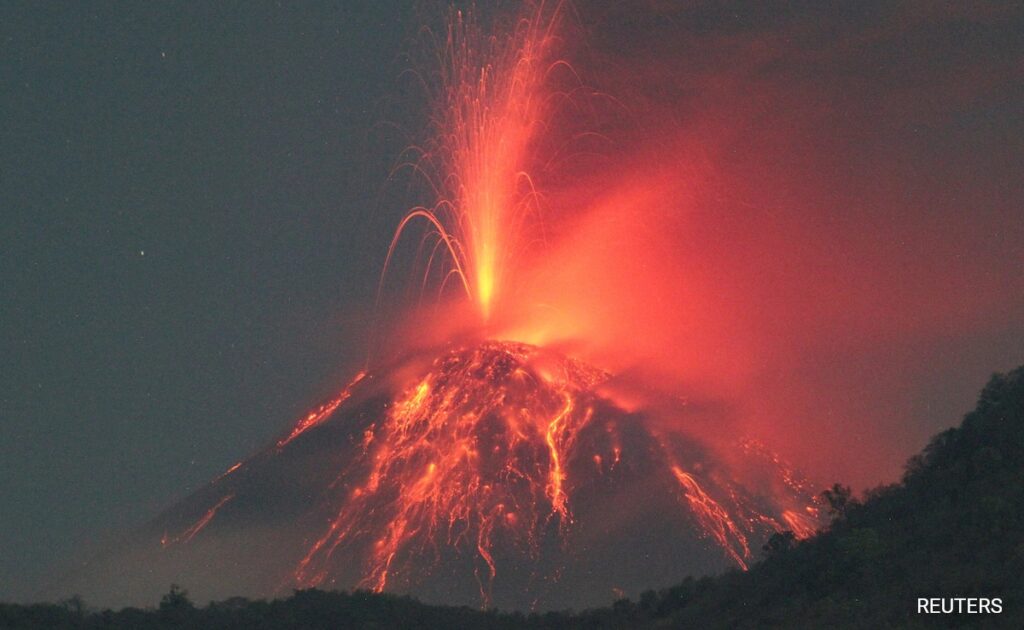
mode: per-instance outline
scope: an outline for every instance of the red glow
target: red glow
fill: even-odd
[[[747,568],[746,560],[750,558],[750,550],[746,538],[720,504],[706,494],[693,477],[674,464],[671,470],[683,488],[685,497],[693,511],[697,516],[705,530],[713,536],[718,543],[736,562],[743,570]]]
[[[415,223],[426,224],[424,282],[436,277],[442,291],[452,278],[460,283],[493,340],[440,357],[364,434],[362,456],[342,476],[361,475],[293,573],[296,584],[313,587],[331,578],[336,553],[362,559],[361,587],[382,590],[412,570],[410,563],[440,546],[472,551],[482,599],[486,602],[498,569],[494,548],[498,539],[536,555],[550,524],[563,536],[573,527],[574,463],[583,457],[599,475],[615,471],[625,459],[616,422],[606,421],[607,439],[599,449],[581,452],[580,439],[595,420],[595,387],[609,380],[610,374],[529,344],[573,344],[590,357],[619,368],[664,341],[659,333],[694,312],[698,299],[673,300],[676,311],[652,310],[648,302],[667,298],[662,286],[667,272],[680,279],[648,237],[660,227],[657,208],[666,198],[685,199],[685,183],[671,167],[649,169],[598,201],[565,200],[561,211],[583,210],[556,247],[538,253],[529,242],[539,237],[540,191],[529,167],[538,162],[538,133],[555,134],[549,123],[556,94],[547,84],[552,69],[567,66],[555,57],[561,7],[540,5],[517,21],[507,36],[483,33],[472,16],[454,12],[445,33],[432,127],[434,140],[412,149],[411,169],[426,177],[437,197],[431,205],[413,208],[400,222],[387,252],[385,274],[406,231]],[[666,462],[659,474],[681,486],[680,504],[692,515],[698,528],[742,569],[752,559],[748,537],[786,522],[803,531],[814,526],[775,508],[807,503],[805,490],[784,482],[769,494],[772,505],[753,505],[735,479],[700,480],[700,473],[684,470],[667,438],[655,456]],[[302,420],[280,446],[332,414],[348,398],[345,393]],[[607,300],[644,295],[622,314],[609,313]],[[613,396],[632,409],[643,409],[645,395]],[[412,335],[422,342],[429,327],[417,319]],[[441,317],[449,328],[458,311],[451,309]],[[640,216],[647,216],[646,231],[637,229]],[[448,265],[437,272],[432,269],[443,257]],[[704,352],[705,346],[690,344],[692,353]]]
[[[220,508],[234,498],[234,494],[229,494],[221,499],[204,513],[201,518],[185,530],[176,536],[170,537],[165,533],[161,539],[161,546],[167,547],[177,543],[188,543],[201,531],[210,523]]]
[[[344,402],[351,397],[353,389],[367,374],[361,370],[346,386],[337,397],[321,405],[299,420],[287,436],[278,441],[277,446],[281,448],[306,431],[322,422],[327,418]]]
[[[226,477],[230,475],[234,472],[241,468],[243,462],[237,462],[222,473],[215,480],[215,482]]]
[[[802,514],[791,510],[785,510],[782,515],[788,529],[793,532],[798,539],[802,539],[812,536],[818,529],[817,513],[813,511],[814,517],[811,512]]]
[[[968,219],[956,224],[969,246],[941,235],[931,219],[904,218],[905,190],[865,151],[859,171],[845,169],[832,138],[859,137],[859,128],[833,129],[842,95],[761,83],[791,56],[789,74],[804,83],[819,56],[773,42],[681,31],[700,43],[639,42],[640,56],[598,78],[630,119],[607,123],[574,88],[583,83],[560,55],[571,53],[559,31],[571,21],[559,2],[531,5],[520,18],[490,33],[471,15],[454,12],[438,36],[437,65],[417,77],[434,92],[428,138],[401,158],[427,189],[400,219],[386,251],[378,307],[410,243],[417,263],[410,286],[439,295],[428,307],[402,304],[400,324],[377,329],[388,347],[341,392],[294,423],[266,458],[311,487],[294,505],[297,544],[272,577],[283,588],[321,586],[414,592],[423,584],[473,574],[484,605],[506,587],[533,598],[533,580],[556,584],[567,567],[594,574],[578,557],[614,557],[651,532],[679,531],[678,548],[746,569],[772,531],[811,537],[822,522],[813,497],[822,481],[878,482],[894,474],[910,425],[879,391],[907,385],[877,367],[929,337],[947,340],[1006,300],[1007,264],[1020,245],[989,248],[1001,255],[977,256],[989,239]],[[560,115],[608,139],[606,154],[590,159],[574,152],[577,130]],[[189,540],[212,520],[218,506],[171,541]],[[706,45],[716,52],[689,66],[680,54]],[[313,440],[318,434],[344,440],[336,450]],[[803,478],[789,460],[811,468],[817,483]],[[956,270],[947,276],[932,274],[935,259]],[[918,168],[913,152],[887,156]],[[869,183],[867,192],[844,180],[855,175]],[[849,387],[850,373],[860,369],[862,387]],[[998,234],[1011,221],[992,221],[986,227]],[[611,31],[603,46],[624,40],[614,27]],[[557,90],[551,76],[574,83]],[[618,514],[600,513],[614,499]]]
[[[314,544],[295,572],[299,584],[316,585],[326,577],[325,563],[340,546],[353,544],[368,531],[383,532],[373,543],[362,586],[380,590],[386,586],[396,556],[439,535],[450,544],[459,545],[474,531],[473,545],[483,563],[482,594],[497,570],[490,552],[496,530],[508,533],[527,548],[535,548],[548,517],[567,524],[572,519],[567,500],[565,462],[574,446],[572,436],[591,419],[591,410],[580,407],[577,397],[589,385],[604,377],[575,363],[545,379],[527,367],[536,350],[517,344],[490,344],[468,354],[456,354],[444,360],[406,394],[367,438],[364,458],[369,466],[365,482],[351,491],[348,500],[322,538]],[[496,421],[501,425],[488,430],[487,423]],[[513,362],[520,364],[513,372],[506,372]],[[482,468],[493,471],[491,476],[481,473]],[[494,444],[484,449],[482,441]]]
[[[383,419],[365,431],[362,454],[342,475],[361,480],[348,491],[326,528],[294,570],[294,582],[305,587],[320,585],[331,577],[337,553],[362,561],[361,587],[382,591],[397,577],[411,574],[440,545],[471,552],[477,559],[476,573],[485,604],[499,569],[494,552],[499,539],[535,557],[547,535],[565,536],[573,530],[573,493],[597,464],[599,475],[612,472],[625,458],[618,440],[618,422],[606,416],[596,428],[595,391],[611,375],[526,344],[493,341],[444,355],[390,407]],[[748,537],[769,530],[781,530],[780,519],[813,528],[813,518],[796,519],[781,509],[768,512],[744,498],[733,480],[711,479],[722,496],[715,499],[694,474],[673,463],[679,456],[669,440],[659,440],[660,452],[647,456],[667,463],[665,471],[681,485],[680,508],[693,515],[696,525],[742,569],[751,559]],[[791,504],[807,498],[799,492],[784,492],[767,500]],[[593,427],[605,437],[582,439]]]
[[[557,96],[548,86],[548,74],[564,63],[554,58],[555,34],[563,9],[558,1],[552,10],[542,4],[519,20],[506,37],[483,32],[472,13],[454,12],[449,20],[443,46],[432,127],[435,134],[431,142],[410,149],[411,162],[404,164],[428,180],[437,197],[431,205],[412,209],[400,223],[389,248],[385,270],[407,226],[417,220],[427,223],[429,238],[435,239],[427,265],[427,275],[439,248],[448,254],[449,267],[442,271],[442,288],[453,275],[459,280],[466,294],[475,302],[482,320],[487,321],[506,286],[520,250],[537,235],[531,228],[540,210],[530,167],[539,157],[531,152]]]

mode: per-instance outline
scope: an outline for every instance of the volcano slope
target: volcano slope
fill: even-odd
[[[694,406],[678,398],[664,398],[649,407],[619,404],[611,375],[553,351],[513,342],[488,341],[447,349],[430,359],[409,359],[386,369],[356,375],[335,397],[304,416],[262,452],[232,468],[125,540],[117,549],[90,563],[68,589],[92,602],[121,605],[155,601],[171,582],[186,585],[197,599],[284,595],[297,588],[360,589],[412,595],[428,602],[527,610],[593,606],[686,577],[747,567],[767,538],[785,529],[807,536],[817,528],[817,508],[807,485],[752,440],[704,438],[685,430]]]

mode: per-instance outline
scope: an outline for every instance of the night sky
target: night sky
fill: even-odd
[[[54,570],[120,531],[136,526],[260,447],[346,379],[363,359],[379,274],[392,229],[407,208],[381,200],[389,168],[405,142],[388,123],[422,118],[424,103],[401,82],[403,53],[424,19],[412,2],[160,4],[5,3],[0,15],[0,600],[28,599]],[[579,3],[581,74],[600,91],[629,97],[629,129],[648,127],[702,145],[702,158],[738,207],[764,206],[752,224],[725,210],[695,224],[702,243],[678,246],[716,261],[726,248],[713,245],[723,229],[749,253],[743,262],[716,264],[717,288],[733,308],[759,317],[733,320],[707,339],[761,325],[745,339],[760,350],[742,369],[720,369],[740,398],[755,384],[790,394],[771,397],[780,415],[803,418],[814,408],[825,440],[850,442],[808,456],[808,468],[865,485],[896,477],[900,464],[935,432],[958,421],[989,374],[1024,364],[1024,192],[1019,171],[1024,159],[1024,12],[1012,2],[964,11],[858,2],[859,9],[738,2],[725,9],[651,1],[624,9],[611,2]],[[635,157],[645,135],[618,144]],[[791,422],[780,431],[805,432],[806,424]]]
[[[410,25],[410,6],[395,2],[327,3],[298,10],[247,2],[210,5],[6,4],[0,16],[3,96],[0,116],[2,199],[2,378],[0,382],[0,505],[0,597],[14,597],[54,562],[107,529],[132,526],[260,446],[346,375],[360,346],[386,243],[396,216],[375,216],[373,203],[391,164],[372,146],[374,126],[401,66],[397,58]]]

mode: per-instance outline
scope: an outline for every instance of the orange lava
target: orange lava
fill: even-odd
[[[603,418],[595,430],[609,439],[581,442],[580,437],[595,421],[598,399],[593,391],[610,375],[563,356],[553,360],[547,350],[514,342],[489,341],[467,349],[455,350],[437,360],[363,435],[361,456],[341,473],[347,484],[321,536],[313,542],[293,572],[294,583],[305,588],[333,581],[338,564],[361,563],[358,587],[381,591],[427,568],[423,565],[450,552],[472,560],[483,603],[488,603],[492,584],[500,569],[494,550],[514,548],[535,559],[546,536],[566,537],[574,526],[573,495],[580,482],[569,471],[611,471],[625,459],[614,422]],[[680,508],[691,514],[697,527],[738,566],[745,569],[751,558],[749,538],[768,529],[781,531],[780,519],[801,535],[815,523],[811,516],[796,518],[789,511],[765,513],[728,481],[714,480],[716,499],[697,475],[677,465],[669,441],[663,441],[651,461],[666,463],[662,472],[681,486]]]
[[[299,420],[287,436],[278,441],[277,446],[281,448],[309,429],[321,423],[327,418],[343,403],[352,395],[352,390],[367,374],[361,370],[346,386],[337,397],[321,405]],[[230,473],[233,468],[224,474]]]
[[[241,468],[243,462],[237,462],[234,464],[218,476],[214,481],[214,483],[230,475],[234,472]]]
[[[429,71],[439,77],[431,122],[432,139],[408,150],[408,160],[401,165],[424,178],[436,196],[431,204],[413,208],[399,224],[388,251],[385,271],[406,228],[414,221],[426,223],[426,238],[434,240],[427,266],[427,277],[440,249],[447,254],[447,266],[438,272],[442,289],[452,277],[457,278],[466,294],[474,301],[483,320],[487,322],[509,279],[509,268],[529,240],[537,238],[530,225],[539,217],[538,197],[530,167],[539,160],[533,149],[547,122],[548,114],[558,96],[548,85],[550,71],[567,64],[553,57],[557,40],[554,34],[562,15],[561,2],[540,3],[518,20],[507,35],[494,35],[483,32],[473,13],[453,12],[447,26],[437,68]]]
[[[326,564],[337,549],[375,535],[360,586],[383,591],[393,573],[396,558],[408,559],[439,537],[452,547],[471,546],[481,562],[476,569],[484,598],[497,570],[490,551],[498,534],[533,552],[550,518],[566,525],[572,521],[563,465],[574,445],[573,437],[591,418],[591,411],[578,396],[604,374],[573,364],[546,379],[527,366],[536,349],[520,344],[490,342],[470,352],[450,354],[388,411],[387,416],[366,435],[364,459],[368,465],[364,482],[351,490],[346,501],[321,538],[314,543],[295,571],[296,582],[308,586],[319,584],[327,576]]]
[[[724,508],[705,492],[693,477],[678,466],[673,464],[672,471],[683,488],[686,500],[705,531],[714,537],[717,542],[742,569],[747,570],[747,561],[751,555],[746,536],[740,530]]]
[[[201,518],[188,528],[175,537],[170,537],[165,533],[161,540],[162,547],[166,547],[178,543],[188,543],[201,531],[208,525],[222,506],[234,498],[234,494],[229,494],[222,498],[205,513]]]
[[[810,508],[809,513],[805,514],[791,510],[785,510],[782,515],[783,520],[798,539],[805,539],[815,534],[819,527],[816,510]]]

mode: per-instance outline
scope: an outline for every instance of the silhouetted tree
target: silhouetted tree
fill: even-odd
[[[833,487],[822,492],[821,496],[829,507],[829,514],[834,519],[841,518],[845,516],[848,510],[854,503],[852,496],[852,492],[850,487],[835,483]]]
[[[794,532],[789,530],[774,533],[762,547],[763,554],[768,557],[781,555],[791,550],[796,545],[796,538]]]
[[[61,606],[74,618],[80,619],[84,617],[87,611],[87,610],[84,600],[77,594],[61,602]]]
[[[158,609],[161,618],[169,622],[176,624],[183,624],[196,611],[193,603],[189,600],[187,591],[183,589],[177,584],[172,584],[168,593],[164,595],[161,599]]]

